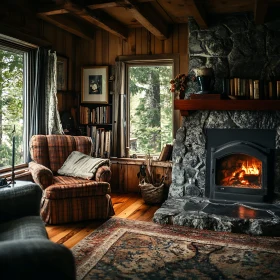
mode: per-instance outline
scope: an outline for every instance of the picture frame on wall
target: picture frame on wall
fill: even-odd
[[[67,91],[68,77],[68,58],[63,56],[57,55],[57,91]]]
[[[108,66],[84,66],[86,67],[82,67],[81,74],[81,103],[95,103],[108,104]]]

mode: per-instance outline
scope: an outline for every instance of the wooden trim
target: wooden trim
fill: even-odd
[[[201,6],[198,0],[189,0],[188,8],[190,9],[192,15],[197,23],[200,27],[202,29],[208,29],[208,26],[206,18],[206,13],[205,9]]]
[[[66,9],[63,8],[63,5],[49,4],[48,2],[47,4],[41,5],[40,6],[38,9],[37,13],[40,14],[48,16],[57,15],[59,15],[69,13]]]
[[[104,3],[96,3],[96,0],[90,0],[92,1],[87,1],[87,7],[93,10],[96,9],[103,9],[117,7],[123,7],[125,4],[125,0],[113,1],[112,0],[102,1]],[[156,0],[138,0],[137,2],[140,3],[149,2],[153,2]],[[91,2],[93,3],[90,3]]]
[[[21,169],[23,168],[27,168],[28,166],[28,164],[24,163],[25,164],[20,164],[15,166],[15,170]],[[6,168],[0,169],[0,174],[11,171],[11,169],[13,168],[10,167]]]
[[[176,68],[174,74],[176,74],[179,69],[179,58],[180,60],[179,54],[161,54],[149,55],[143,54],[145,55],[121,55],[116,57],[116,61],[120,61],[127,62],[135,61],[137,63],[142,62],[146,64],[148,61],[167,60],[174,60],[174,68]]]
[[[265,17],[267,12],[268,6],[267,0],[255,0],[254,5],[254,16],[255,24],[260,25],[260,24],[264,24]]]
[[[128,29],[118,21],[111,17],[107,14],[102,11],[95,12],[88,8],[80,5],[76,4],[69,0],[60,1],[59,5],[51,5],[47,4],[41,8],[37,14],[37,16],[67,31],[80,37],[88,40],[92,40],[95,36],[91,35],[91,30],[97,26],[121,38],[126,40],[128,36]],[[83,26],[82,22],[76,23],[73,19],[73,22],[69,20],[69,15],[65,15],[66,13],[70,13],[86,21],[95,27],[87,28],[81,26]]]
[[[28,165],[26,164],[22,164],[15,167],[15,169],[14,174],[15,172],[15,179],[22,177],[27,176],[31,174],[28,168]],[[12,175],[11,168],[6,168],[1,170],[0,171],[0,176],[1,178],[5,178],[9,180],[10,180]]]
[[[86,27],[86,25],[81,22],[73,21],[75,20],[70,19],[68,15],[62,15],[46,16],[46,15],[42,13],[42,14],[38,13],[37,16],[42,19],[62,29],[79,37],[83,38],[87,40],[94,40],[95,34],[95,32],[91,29],[93,28]]]
[[[97,26],[123,39],[127,40],[128,36],[128,29],[118,21],[111,17],[107,14],[100,10],[97,14],[88,8],[85,8],[79,5],[75,4],[68,0],[69,1],[64,1],[63,7],[64,9],[81,18],[88,22]]]
[[[129,64],[130,63],[144,63],[146,66],[149,62],[151,63],[155,62],[156,63],[157,61],[164,62],[165,59],[167,63],[173,62],[173,77],[174,77],[179,74],[180,68],[180,56],[181,55],[173,53],[175,54],[170,54],[144,55],[129,55],[117,56],[115,60],[116,61],[121,61]],[[180,126],[181,126],[180,121],[181,123],[179,112],[176,111],[173,104],[173,138],[175,138],[176,133]]]
[[[275,111],[280,110],[280,100],[208,100],[210,99],[205,100],[174,100],[174,104],[175,110],[180,110],[182,116],[186,116],[189,110],[234,110],[267,111]]]
[[[148,3],[147,4],[143,4],[140,6],[136,1],[132,0],[124,0],[127,5],[129,6],[128,8],[131,13],[137,21],[154,35],[160,40],[166,40],[169,36],[169,32],[167,23],[164,22],[163,18],[160,18],[159,14],[155,17],[156,13],[152,5]]]
[[[146,162],[145,158],[135,158],[137,159],[129,158],[119,158],[111,157],[110,159],[111,163],[115,164],[117,163],[129,165],[139,165],[139,166]],[[151,166],[162,167],[172,167],[173,164],[172,161],[163,161],[151,160]]]

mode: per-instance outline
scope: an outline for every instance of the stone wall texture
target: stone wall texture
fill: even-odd
[[[190,72],[195,68],[203,66],[210,67],[214,69],[216,80],[215,88],[218,92],[222,92],[222,82],[223,78],[235,77],[267,80],[280,78],[280,20],[275,20],[262,25],[255,25],[251,14],[238,14],[212,18],[208,30],[201,30],[193,19],[189,18],[189,66]]]
[[[194,74],[192,69],[204,66],[213,68],[216,80],[214,89],[222,94],[222,82],[223,78],[235,77],[257,79],[271,79],[280,77],[280,19],[256,27],[251,17],[243,13],[238,15],[231,15],[213,19],[207,30],[201,30],[193,19],[189,19],[189,64],[190,74]],[[169,199],[190,196],[204,197],[206,165],[205,128],[233,128],[270,129],[275,129],[277,133],[275,141],[276,148],[275,181],[275,191],[280,192],[280,111],[274,111],[269,112],[263,111],[193,111],[189,116],[185,117],[182,125],[177,132],[173,150],[173,159],[172,182],[169,192]],[[198,92],[198,84],[190,80],[185,99],[189,98],[190,93]]]

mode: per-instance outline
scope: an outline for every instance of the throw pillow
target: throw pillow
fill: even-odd
[[[58,174],[67,176],[78,177],[86,179],[90,179],[94,178],[95,175],[98,168],[104,165],[110,166],[109,165],[109,159],[95,158],[77,151],[73,151],[68,157],[60,169],[58,170]]]

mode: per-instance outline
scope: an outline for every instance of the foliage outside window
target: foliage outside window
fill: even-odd
[[[0,159],[0,169],[11,167],[12,161],[12,140],[13,134],[12,132],[15,126],[15,165],[23,163],[23,122],[24,124],[23,115],[23,104],[24,70],[24,54],[17,51],[0,49]]]
[[[130,153],[158,155],[161,151],[163,146],[167,143],[172,143],[172,95],[170,92],[170,80],[172,77],[172,65],[157,65],[155,66],[130,66],[128,69],[128,86],[130,97],[130,149]]]

